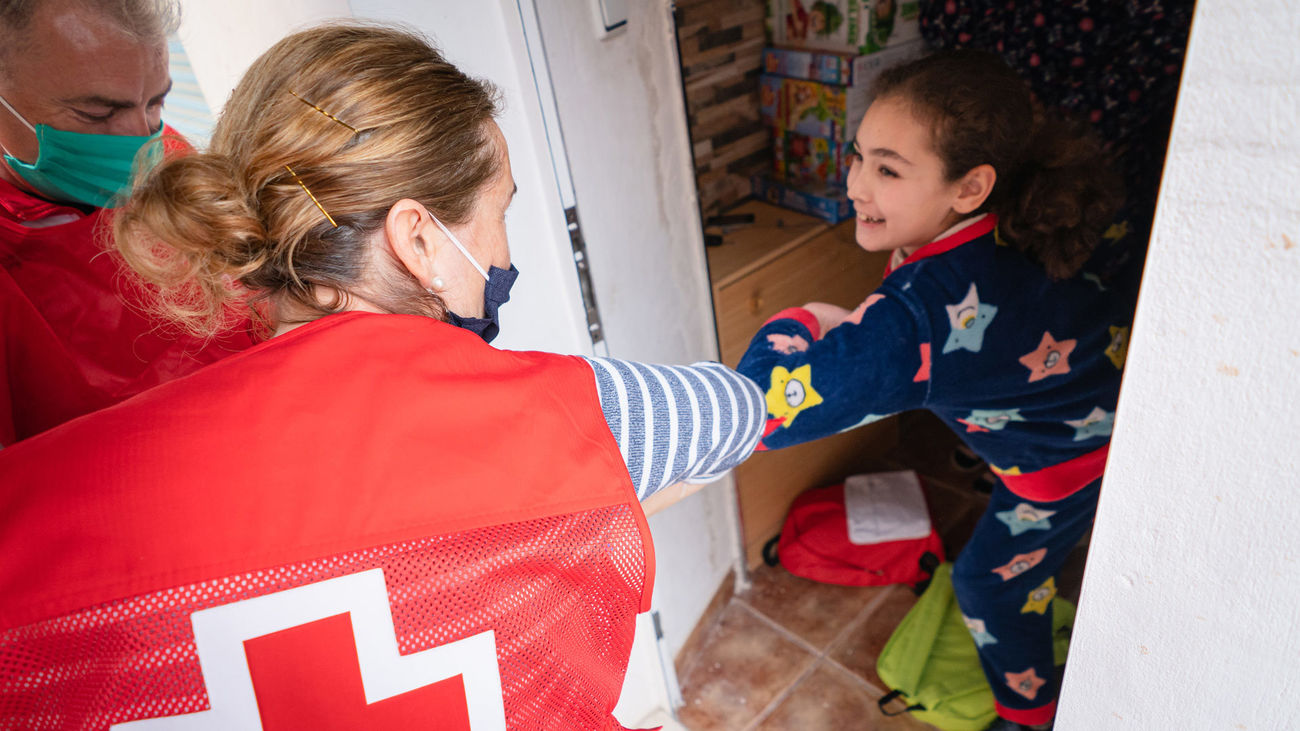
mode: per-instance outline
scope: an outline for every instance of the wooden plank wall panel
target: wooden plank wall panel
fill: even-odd
[[[677,0],[676,18],[688,117],[702,215],[707,217],[751,195],[750,175],[769,168],[771,159],[771,137],[760,121],[758,87],[762,50],[765,44],[765,0]]]

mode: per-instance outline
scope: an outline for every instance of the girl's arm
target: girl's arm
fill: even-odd
[[[670,485],[675,488],[657,500],[659,509],[695,490],[677,483],[701,484],[714,481],[749,456],[757,444],[764,425],[763,395],[754,383],[719,363],[699,363],[689,366],[663,366],[600,358],[585,358],[594,371],[598,393],[606,422],[620,449],[639,498],[644,501]]]
[[[860,426],[900,411],[923,406],[928,395],[930,358],[928,325],[902,293],[881,289],[845,317],[819,305],[783,310],[766,323],[755,336],[737,369],[765,390],[765,405],[769,419],[760,449],[774,449],[806,442]],[[840,323],[827,331],[823,327],[830,321]]]

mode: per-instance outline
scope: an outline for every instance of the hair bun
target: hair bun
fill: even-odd
[[[241,320],[248,313],[240,311],[247,295],[239,280],[265,263],[267,232],[251,198],[240,184],[241,177],[227,158],[209,153],[194,152],[167,159],[140,180],[126,204],[118,210],[114,222],[115,245],[126,262],[153,292],[147,308],[199,336],[209,335],[226,327],[232,319]]]

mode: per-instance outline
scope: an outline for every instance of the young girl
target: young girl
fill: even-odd
[[[772,450],[840,432],[906,409],[927,408],[948,423],[1001,479],[971,540],[956,561],[953,583],[996,699],[1001,726],[1046,728],[1053,718],[1057,693],[1050,629],[1055,572],[1091,524],[1111,432],[1134,299],[1135,278],[1113,265],[1137,234],[1114,222],[1120,189],[1094,142],[1040,113],[1023,83],[997,58],[971,51],[938,54],[885,73],[877,83],[876,97],[857,132],[847,190],[857,213],[856,240],[865,250],[894,252],[883,283],[853,312],[817,302],[778,313],[758,331],[738,369],[764,387],[770,418],[762,446]]]

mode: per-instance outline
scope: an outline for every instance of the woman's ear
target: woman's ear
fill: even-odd
[[[977,210],[985,201],[992,191],[997,177],[995,169],[990,164],[982,164],[973,168],[965,174],[959,182],[957,196],[951,207],[958,213],[965,215]]]
[[[401,199],[391,207],[385,219],[384,232],[387,242],[393,253],[411,275],[425,287],[429,287],[434,274],[432,270],[433,251],[425,233],[424,208],[416,201],[409,199]]]

